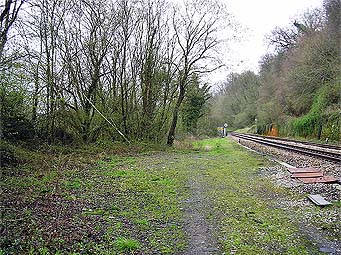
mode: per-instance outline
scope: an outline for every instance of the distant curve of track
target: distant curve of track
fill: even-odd
[[[330,149],[340,150],[341,152],[341,146],[334,145],[328,144],[317,143],[306,141],[300,141],[292,139],[277,137],[267,136],[255,134],[252,135],[254,136],[263,138],[267,138],[272,140],[276,140],[289,142],[293,142],[302,144],[307,145],[319,147]],[[246,135],[250,135],[248,134],[243,134]]]
[[[307,142],[298,141],[290,139],[281,138],[264,136],[247,134],[239,133],[232,132],[231,135],[239,138],[251,141],[265,145],[295,152],[328,160],[341,163],[341,147],[333,145],[319,144]],[[287,142],[297,143],[295,145],[286,143]],[[328,151],[325,149],[334,150],[332,151]],[[311,147],[305,147],[309,145]]]

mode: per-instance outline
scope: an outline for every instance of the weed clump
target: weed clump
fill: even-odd
[[[193,149],[193,145],[192,141],[188,140],[185,140],[181,141],[175,140],[174,143],[174,148],[176,148],[178,150],[189,150]]]
[[[122,237],[120,237],[116,239],[115,244],[118,249],[122,252],[130,252],[136,250],[141,246],[139,242],[140,241],[138,241],[134,239],[130,239]]]

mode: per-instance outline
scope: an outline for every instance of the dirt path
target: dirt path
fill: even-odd
[[[184,201],[185,221],[185,228],[189,237],[190,237],[188,249],[185,251],[184,255],[207,255],[220,254],[217,241],[213,235],[214,227],[206,218],[211,206],[208,200],[205,196],[206,187],[203,172],[205,170],[197,168],[198,164],[191,169],[188,184],[190,196],[188,200]]]

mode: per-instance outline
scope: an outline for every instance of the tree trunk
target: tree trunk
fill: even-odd
[[[172,146],[175,138],[175,133],[178,117],[179,112],[181,104],[184,99],[185,95],[185,89],[183,85],[180,85],[180,91],[178,99],[175,107],[173,111],[172,122],[170,129],[168,134],[167,145]]]
[[[38,102],[39,84],[39,79],[38,74],[36,74],[35,81],[35,87],[33,97],[32,117],[32,122],[34,129],[34,137],[36,137],[37,125],[37,116]],[[37,68],[38,70],[38,67]]]
[[[322,122],[323,121],[319,120],[318,126],[317,137],[319,141],[321,139],[322,131]]]

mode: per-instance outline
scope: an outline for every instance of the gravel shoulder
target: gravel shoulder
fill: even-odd
[[[266,167],[260,168],[260,174],[274,183],[279,187],[284,187],[297,195],[297,199],[291,202],[286,201],[278,201],[279,206],[288,210],[299,223],[298,225],[303,234],[310,240],[318,246],[321,252],[329,254],[341,254],[340,217],[341,186],[339,183],[329,184],[318,183],[314,184],[306,184],[296,179],[291,178],[289,172],[286,167],[278,164],[272,167]],[[331,175],[341,180],[341,166],[337,163],[306,156],[291,152],[261,145],[253,142],[240,139],[231,138],[229,138],[263,155],[267,155],[268,158],[274,158],[281,161],[296,167],[313,167],[321,170],[326,175]],[[318,194],[334,204],[334,206],[326,207],[318,207],[306,198],[308,194]],[[295,207],[297,208],[293,213],[289,208]]]

